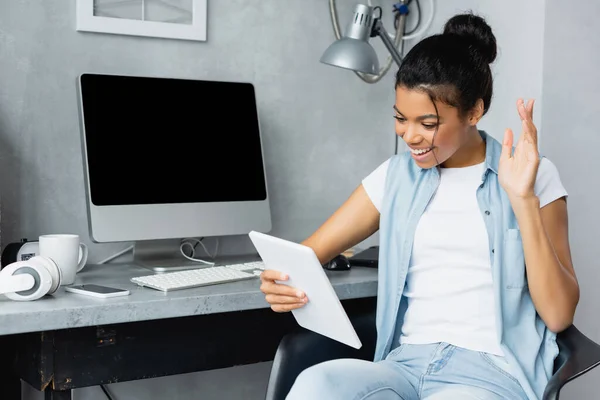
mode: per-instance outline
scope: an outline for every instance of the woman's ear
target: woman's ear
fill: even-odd
[[[472,126],[476,125],[480,120],[482,117],[484,113],[484,103],[482,99],[478,99],[475,105],[472,109],[469,114],[468,123]]]

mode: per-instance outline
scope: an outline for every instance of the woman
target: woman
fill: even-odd
[[[301,372],[290,392],[288,399],[486,399],[541,399],[557,354],[556,333],[571,325],[580,293],[572,264],[568,239],[566,194],[555,166],[537,152],[537,133],[533,121],[533,102],[517,101],[517,111],[522,121],[522,133],[513,148],[513,131],[505,131],[502,144],[475,126],[489,109],[492,96],[492,77],[490,67],[496,56],[496,38],[483,18],[469,14],[456,15],[445,24],[444,33],[423,39],[408,53],[397,74],[394,113],[396,132],[410,148],[406,153],[392,157],[369,175],[347,200],[304,244],[311,247],[323,263],[380,230],[379,282],[377,312],[378,336],[374,362],[344,359],[321,363]],[[285,277],[277,271],[264,271],[261,288],[274,311],[282,312],[301,307],[309,300],[300,290],[274,282]]]

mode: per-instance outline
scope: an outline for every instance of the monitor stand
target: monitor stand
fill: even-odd
[[[135,242],[133,252],[133,263],[144,268],[157,272],[171,272],[203,268],[213,266],[211,265],[192,261],[187,259],[181,254],[180,247],[181,240],[177,239],[169,239],[167,240],[152,240]],[[206,256],[198,255],[195,258],[200,258],[210,262],[215,262],[215,265],[226,265],[260,260],[258,254],[249,254],[247,255],[234,255],[218,256],[216,260],[212,260]]]

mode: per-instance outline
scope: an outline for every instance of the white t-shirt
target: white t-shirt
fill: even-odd
[[[438,189],[421,218],[416,229],[411,260],[403,293],[409,302],[402,327],[401,342],[418,344],[444,342],[468,349],[503,356],[496,331],[494,300],[488,237],[483,218],[476,199],[476,191],[480,184],[486,163],[463,168],[441,168],[441,179]],[[534,189],[542,207],[567,194],[555,165],[544,157],[540,163]],[[381,211],[389,159],[363,180],[363,186],[376,208]]]

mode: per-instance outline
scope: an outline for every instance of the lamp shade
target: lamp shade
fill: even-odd
[[[379,72],[379,63],[377,55],[374,49],[368,42],[373,26],[374,21],[373,16],[373,7],[362,4],[357,4],[355,8],[353,17],[349,24],[345,35],[327,48],[320,60],[323,63],[368,74],[377,75]]]
[[[343,37],[330,45],[322,55],[320,62],[330,65],[374,75],[378,74],[379,68],[379,63],[377,55],[373,47],[366,41],[347,37]]]

